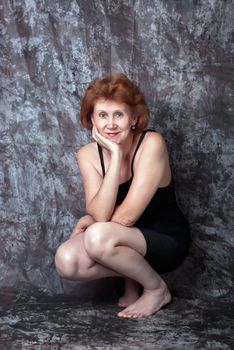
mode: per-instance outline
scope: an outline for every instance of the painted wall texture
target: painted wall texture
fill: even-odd
[[[165,136],[169,148],[176,186],[176,192],[179,203],[190,223],[192,236],[190,255],[178,270],[165,276],[174,291],[185,297],[202,296],[228,296],[232,294],[233,276],[233,228],[234,219],[233,145],[234,125],[233,115],[234,101],[233,91],[234,83],[234,1],[230,0],[170,0],[141,0],[104,1],[2,0],[0,8],[1,49],[0,53],[1,71],[0,150],[1,169],[0,174],[0,286],[2,293],[43,294],[75,293],[81,295],[92,293],[95,288],[100,289],[100,283],[84,284],[62,281],[56,273],[54,265],[54,253],[57,246],[68,237],[76,221],[84,211],[83,191],[74,152],[90,140],[90,134],[81,127],[79,120],[80,102],[85,89],[92,79],[111,72],[122,71],[138,83],[144,92],[151,111],[151,125]]]

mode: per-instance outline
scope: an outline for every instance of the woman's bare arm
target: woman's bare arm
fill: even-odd
[[[144,211],[157,189],[166,180],[171,176],[167,151],[165,142],[161,135],[157,133],[150,133],[145,136],[144,144],[143,145],[137,161],[134,165],[134,178],[128,193],[125,199],[120,206],[117,207],[111,219],[113,221],[121,224],[125,226],[133,226],[134,224]],[[164,179],[166,174],[167,179]]]
[[[77,159],[83,180],[85,195],[87,213],[93,217],[95,221],[103,221],[101,222],[109,221],[113,213],[118,191],[120,171],[122,156],[122,152],[117,144],[101,136],[96,129],[93,135],[97,142],[110,151],[110,162],[104,178],[100,174],[96,168],[93,159],[94,146],[96,147],[96,143],[93,147],[89,145],[82,148],[77,155]]]

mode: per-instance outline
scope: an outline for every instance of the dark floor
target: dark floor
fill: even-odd
[[[228,303],[221,299],[205,301],[197,300],[184,300],[180,298],[174,298],[173,303],[150,318],[137,320],[119,319],[116,315],[118,308],[111,302],[106,303],[102,302],[93,303],[89,302],[82,303],[73,297],[59,297],[51,299],[45,298],[24,300],[13,303],[6,299],[1,301],[0,314],[0,350],[17,349],[64,349],[68,350],[99,349],[126,349],[130,350],[139,349],[187,350],[220,349],[230,350],[234,349],[233,326],[233,304]]]

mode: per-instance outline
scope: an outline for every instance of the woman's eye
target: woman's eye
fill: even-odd
[[[118,118],[123,116],[123,113],[121,112],[117,112],[116,111],[115,116]]]
[[[106,116],[106,114],[104,113],[100,113],[99,116],[101,118],[105,118]]]

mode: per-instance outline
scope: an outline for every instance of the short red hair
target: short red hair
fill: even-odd
[[[81,103],[80,119],[83,126],[88,129],[92,129],[92,124],[91,119],[93,112],[95,103],[100,99],[112,100],[116,102],[128,104],[127,105],[131,108],[133,115],[137,120],[135,132],[141,132],[147,126],[149,119],[149,110],[146,103],[144,95],[140,90],[137,85],[130,80],[123,74],[118,73],[99,79],[94,80],[88,87]]]

